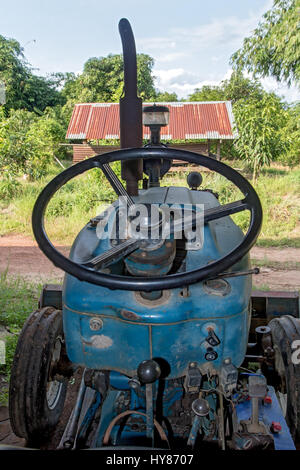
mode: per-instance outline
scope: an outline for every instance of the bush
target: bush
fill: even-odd
[[[46,174],[48,165],[53,158],[59,142],[64,138],[64,130],[62,126],[51,113],[46,112],[40,117],[33,113],[25,110],[12,110],[9,117],[5,118],[0,121],[0,170],[5,171],[9,176],[14,177],[23,174],[29,175],[30,179],[37,179]]]
[[[9,200],[17,196],[21,193],[22,189],[22,185],[14,178],[12,178],[8,176],[7,176],[0,180],[0,200]]]

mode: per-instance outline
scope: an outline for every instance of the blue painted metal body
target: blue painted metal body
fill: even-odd
[[[208,364],[205,357],[208,345],[206,341],[209,327],[213,326],[216,334],[220,340],[220,344],[214,348],[219,357],[212,364],[215,370],[219,370],[224,358],[231,357],[234,365],[239,366],[243,361],[247,345],[249,324],[249,303],[251,291],[251,276],[244,276],[228,278],[230,288],[228,294],[224,296],[207,293],[202,282],[189,286],[189,296],[182,296],[182,289],[175,289],[170,291],[164,302],[145,305],[134,292],[113,290],[79,281],[67,274],[65,278],[63,290],[63,318],[67,352],[71,361],[89,368],[117,371],[128,376],[134,376],[138,365],[143,359],[162,358],[170,364],[170,379],[185,375],[189,362],[195,361],[204,367]],[[234,248],[244,235],[229,216],[210,222],[204,227],[204,244],[202,249],[187,251],[186,260],[186,270],[193,270],[223,256]],[[160,187],[142,191],[135,199],[139,203],[192,204],[203,204],[206,209],[220,204],[212,193],[204,191],[194,191],[187,188],[168,188]],[[70,255],[71,259],[82,263],[110,248],[110,240],[98,240],[95,228],[88,223],[79,234],[73,245]],[[90,320],[94,317],[101,318],[104,327],[97,331],[90,330]],[[232,271],[249,269],[249,259],[247,255],[236,265],[232,267]],[[120,272],[120,263],[114,263],[112,270],[115,274]]]
[[[283,415],[282,410],[279,403],[273,387],[268,386],[268,394],[272,399],[272,404],[264,404],[262,401],[259,406],[259,420],[263,422],[269,429],[273,421],[280,423],[282,430],[278,433],[273,434],[275,450],[296,450],[294,443]],[[236,409],[238,421],[247,420],[251,419],[251,401],[247,400],[237,405]]]

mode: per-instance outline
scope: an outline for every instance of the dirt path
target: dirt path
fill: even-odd
[[[61,282],[64,275],[63,271],[55,267],[52,263],[41,251],[38,247],[36,242],[29,237],[26,237],[22,235],[9,235],[0,237],[0,273],[8,269],[8,274],[21,276],[31,281],[40,282]],[[63,254],[67,255],[69,251],[69,247],[61,246],[57,246],[58,249],[62,251]]]
[[[28,237],[21,235],[9,235],[0,237],[0,272],[7,270],[10,275],[19,275],[36,282],[61,282],[63,277],[64,273],[53,265],[39,249],[35,241]],[[251,251],[251,257],[253,260],[253,265],[258,264],[262,272],[253,278],[254,285],[259,288],[263,288],[267,286],[271,289],[278,290],[295,290],[300,289],[300,248],[276,248],[254,247]],[[69,253],[69,247],[61,246],[56,247],[66,255]]]

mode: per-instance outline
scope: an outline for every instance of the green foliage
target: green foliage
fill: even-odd
[[[264,93],[263,97],[259,100],[251,99],[242,99],[235,103],[234,108],[234,113],[236,125],[239,132],[239,136],[235,142],[235,146],[240,157],[246,160],[253,172],[253,178],[255,179],[258,172],[263,165],[269,165],[271,161],[276,160],[287,148],[287,144],[286,140],[280,131],[282,127],[286,124],[286,113],[280,100],[275,94],[269,93]]]
[[[280,139],[288,141],[288,146],[285,152],[280,155],[278,159],[280,162],[291,167],[299,164],[300,160],[300,103],[289,106],[286,112],[286,125],[280,129]]]
[[[8,115],[10,109],[19,109],[23,108],[30,111],[34,111],[39,114],[48,106],[53,106],[61,102],[61,98],[59,93],[56,88],[58,83],[55,77],[46,78],[37,76],[33,74],[23,54],[23,49],[17,41],[13,39],[8,39],[0,35],[0,81],[4,82],[6,90],[6,103],[4,106],[5,114]]]
[[[167,92],[157,92],[155,98],[148,101],[165,102],[176,102],[178,101],[178,97],[176,93],[175,92],[171,93]]]
[[[15,350],[18,340],[18,336],[25,321],[30,313],[37,308],[38,300],[42,286],[31,284],[20,278],[11,278],[7,277],[6,272],[0,274],[0,326],[6,328],[7,334],[4,339],[6,350],[5,364],[0,365],[0,372],[2,377],[0,393],[0,405],[6,405],[8,397],[8,383]]]
[[[22,185],[14,178],[12,177],[7,173],[5,173],[3,178],[0,181],[0,200],[8,200],[15,197],[19,195],[22,189]]]
[[[193,93],[194,94],[189,95],[189,101],[224,101],[229,100],[233,102],[233,103],[241,99],[252,98],[258,99],[261,98],[264,92],[260,83],[256,80],[252,80],[243,76],[242,72],[233,72],[230,78],[221,82],[219,86],[204,85],[202,88],[196,88]]]
[[[231,58],[232,63],[238,70],[245,70],[264,77],[269,75],[274,77],[279,81],[285,80],[289,85],[293,80],[300,85],[300,19],[299,15],[300,7],[299,0],[274,0],[273,7],[263,15],[263,19],[250,37],[244,39],[243,47],[236,52]]]
[[[242,99],[261,99],[264,93],[262,86],[257,80],[252,80],[243,76],[242,72],[233,72],[230,78],[221,82],[221,88],[223,91],[225,100],[229,100],[234,103]]]
[[[66,74],[64,87],[61,93],[67,101],[67,108],[70,102],[72,107],[77,102],[118,102],[123,92],[123,58],[121,54],[115,55],[110,54],[106,57],[94,57],[89,59],[84,65],[83,72],[77,76],[74,74]],[[155,96],[155,91],[153,83],[152,69],[154,63],[152,58],[145,54],[137,54],[137,74],[138,94],[144,100],[150,99]]]
[[[284,150],[288,143],[283,144],[285,139],[283,135],[277,140],[278,136],[276,134],[283,124],[283,105],[275,94],[265,92],[259,82],[244,77],[241,72],[233,72],[230,79],[222,81],[219,86],[204,86],[200,89],[196,89],[194,93],[188,97],[192,101],[219,101],[230,100],[233,104],[233,110],[236,126],[239,133],[239,138],[234,141],[224,142],[222,146],[222,154],[230,158],[238,158],[245,159],[251,169],[256,173],[260,168],[262,164],[268,164],[272,161],[278,158],[280,152]]]
[[[204,86],[200,88],[196,88],[193,93],[188,97],[189,101],[220,101],[225,99],[224,96],[224,92],[221,87],[222,86],[216,86],[204,85]]]
[[[244,77],[240,71],[235,71],[228,80],[222,81],[219,86],[204,86],[200,89],[196,89],[194,93],[188,98],[192,101],[199,101],[230,100],[233,104],[233,112],[239,136],[234,142],[228,141],[222,143],[222,154],[229,158],[238,158],[243,159],[254,174],[254,178],[263,165],[269,165],[271,161],[278,161],[291,166],[299,164],[299,132],[300,126],[299,105],[295,105],[286,110],[286,103],[281,102],[280,98],[273,93],[266,93],[258,81]]]
[[[5,118],[0,121],[0,170],[11,177],[14,177],[23,174],[27,174],[30,178],[35,179],[46,173],[46,169],[58,146],[58,143],[64,138],[64,128],[55,118],[51,110],[44,113],[39,119],[36,114],[25,110],[11,110],[9,117]]]

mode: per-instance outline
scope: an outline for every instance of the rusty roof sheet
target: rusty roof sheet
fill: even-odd
[[[232,109],[230,101],[217,101],[213,102],[171,102],[155,103],[168,106],[170,111],[169,125],[161,129],[161,138],[165,140],[228,139],[233,139],[237,137],[233,130],[234,124]],[[67,139],[84,139],[88,140],[113,139],[120,139],[119,103],[84,103],[75,105],[66,136]],[[144,139],[150,138],[149,128],[143,126],[143,135]],[[152,105],[154,103],[144,103],[143,106]]]

